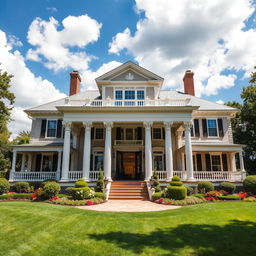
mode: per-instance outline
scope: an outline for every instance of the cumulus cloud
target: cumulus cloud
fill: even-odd
[[[94,57],[82,50],[85,46],[98,40],[102,24],[91,18],[87,14],[79,16],[69,16],[62,20],[61,25],[62,23],[63,29],[58,31],[60,25],[58,21],[52,17],[47,21],[37,18],[32,22],[29,28],[27,37],[28,41],[34,48],[29,48],[26,58],[35,61],[42,61],[47,68],[57,71],[63,69],[71,68],[79,70],[82,69],[87,69],[89,63]],[[72,47],[77,47],[81,49],[80,51],[72,50]]]
[[[253,42],[256,42],[256,31],[252,29],[249,30],[245,29],[245,22],[253,13],[255,9],[251,0],[228,0],[224,1],[220,0],[213,1],[209,0],[202,1],[198,0],[182,0],[178,1],[160,0],[156,1],[152,0],[136,0],[136,8],[138,12],[144,12],[144,18],[138,21],[135,32],[132,36],[131,30],[127,28],[122,32],[116,34],[113,38],[109,48],[109,53],[120,54],[121,51],[126,50],[143,66],[166,78],[165,79],[165,87],[170,87],[182,90],[182,77],[186,69],[192,69],[195,73],[195,84],[197,96],[217,94],[221,88],[228,88],[234,86],[235,82],[236,76],[231,74],[227,75],[223,75],[223,70],[229,70],[234,72],[242,70],[247,76],[255,65],[256,53],[255,47]]]
[[[220,100],[216,101],[216,103],[221,104],[222,104],[223,106],[224,102],[223,100]]]
[[[30,128],[31,121],[26,115],[23,111],[26,108],[33,107],[31,106],[42,104],[47,102],[65,97],[65,95],[55,88],[55,86],[49,81],[39,76],[35,76],[27,67],[23,57],[20,52],[16,50],[14,52],[7,38],[6,33],[0,30],[0,61],[1,65],[0,67],[3,71],[7,71],[8,73],[13,75],[11,82],[12,85],[11,90],[16,96],[15,104],[14,108],[12,112],[12,117],[16,122],[10,122],[9,128],[12,133],[13,138],[17,136],[19,131],[24,130],[29,130]]]

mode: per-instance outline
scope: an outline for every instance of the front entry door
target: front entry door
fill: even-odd
[[[124,177],[128,179],[135,179],[136,165],[136,157],[135,153],[123,153],[123,163]]]

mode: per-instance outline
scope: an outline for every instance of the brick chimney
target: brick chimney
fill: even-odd
[[[74,71],[70,73],[70,87],[69,96],[71,96],[80,92],[80,86],[81,78],[78,71]]]
[[[187,70],[185,73],[184,78],[183,76],[184,88],[184,93],[194,96],[195,96],[194,84],[194,80],[193,77],[194,73],[190,70]]]

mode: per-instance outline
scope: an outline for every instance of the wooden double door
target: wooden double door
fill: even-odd
[[[142,152],[123,152],[117,151],[117,156],[116,171],[117,169],[116,175],[116,179],[128,179],[135,180],[142,179]]]

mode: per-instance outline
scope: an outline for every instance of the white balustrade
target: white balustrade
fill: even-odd
[[[114,144],[117,145],[143,145],[143,140],[115,140]]]
[[[167,172],[165,171],[156,171],[157,175],[158,175],[158,179],[161,181],[168,179],[167,178]]]
[[[82,178],[82,171],[69,171],[68,174],[68,180],[71,181],[75,181]]]
[[[89,180],[92,181],[97,181],[98,179],[99,171],[90,171],[89,174]]]
[[[56,177],[57,172],[14,172],[13,175],[13,180],[16,181],[42,181],[50,179],[55,180],[57,179],[57,175]]]

